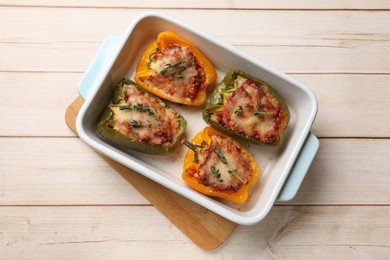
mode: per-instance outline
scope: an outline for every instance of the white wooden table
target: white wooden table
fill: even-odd
[[[390,3],[386,1],[312,1],[306,0],[286,1],[205,1],[127,1],[123,0],[105,1],[58,1],[0,0],[0,259],[164,259],[232,259],[285,258],[389,259],[390,255]],[[320,150],[296,198],[292,202],[275,205],[265,220],[254,226],[240,226],[222,246],[212,251],[204,251],[195,245],[141,196],[118,174],[93,151],[70,131],[64,121],[65,109],[77,95],[76,86],[100,45],[107,35],[122,35],[131,21],[145,10],[156,10],[175,17],[216,37],[291,75],[304,83],[315,92],[319,103],[319,112],[312,130],[321,140]]]

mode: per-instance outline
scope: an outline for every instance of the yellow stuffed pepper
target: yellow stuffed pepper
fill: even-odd
[[[210,127],[206,127],[205,129],[197,134],[191,142],[185,141],[184,143],[189,149],[185,157],[182,178],[190,187],[199,192],[206,195],[220,198],[237,203],[243,203],[247,201],[250,187],[254,185],[258,180],[259,167],[253,156],[243,147],[236,141],[230,137]]]
[[[215,69],[211,63],[201,52],[198,48],[188,41],[172,32],[166,31],[160,33],[155,41],[149,44],[142,54],[137,66],[134,78],[137,83],[146,90],[161,98],[177,103],[181,104],[199,106],[205,103],[206,97],[206,89],[215,83],[217,76]]]

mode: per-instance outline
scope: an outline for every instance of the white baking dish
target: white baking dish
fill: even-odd
[[[149,12],[141,15],[132,22],[124,36],[109,37],[104,43],[80,83],[79,92],[85,98],[85,102],[78,115],[76,124],[78,136],[96,150],[143,175],[161,184],[228,219],[240,224],[255,224],[264,218],[277,199],[284,201],[293,198],[299,187],[317,151],[319,143],[317,138],[309,132],[317,112],[317,102],[313,93],[301,83],[222,42],[192,27],[165,15],[153,12]],[[159,32],[167,30],[172,31],[194,43],[211,61],[217,69],[219,82],[228,71],[235,69],[240,69],[265,81],[275,88],[289,107],[291,114],[291,119],[286,131],[284,143],[276,147],[271,147],[242,143],[256,158],[260,166],[260,181],[251,189],[250,198],[245,204],[235,204],[205,196],[189,188],[181,178],[183,163],[186,147],[179,147],[175,153],[165,156],[143,154],[112,145],[101,138],[96,131],[96,124],[99,116],[109,103],[115,86],[118,81],[125,77],[132,79],[138,59],[147,44],[156,38]],[[206,125],[201,116],[202,108],[196,108],[177,105],[167,102],[185,117],[188,123],[186,135],[187,139],[191,140],[197,132],[201,131]]]

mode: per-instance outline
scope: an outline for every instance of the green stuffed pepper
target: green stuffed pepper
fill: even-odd
[[[207,106],[203,112],[203,119],[213,127],[221,131],[257,144],[263,144],[276,145],[282,142],[284,132],[289,120],[289,109],[276,92],[266,83],[242,71],[237,70],[228,73],[220,83],[216,87]]]
[[[128,79],[123,79],[116,87],[112,101],[113,101],[102,114],[97,125],[97,130],[102,137],[118,145],[141,152],[151,154],[164,154],[174,150],[180,142],[185,132],[187,124],[184,118],[158,98],[144,90],[134,82]]]

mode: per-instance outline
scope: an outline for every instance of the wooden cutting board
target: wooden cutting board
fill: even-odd
[[[107,162],[155,207],[164,215],[197,245],[202,248],[208,250],[214,249],[218,247],[227,239],[237,226],[237,224],[230,221],[191,201],[134,171],[101,154],[98,154]],[[66,110],[65,119],[68,126],[76,133],[76,128],[75,123],[77,115],[84,101],[79,95]]]

